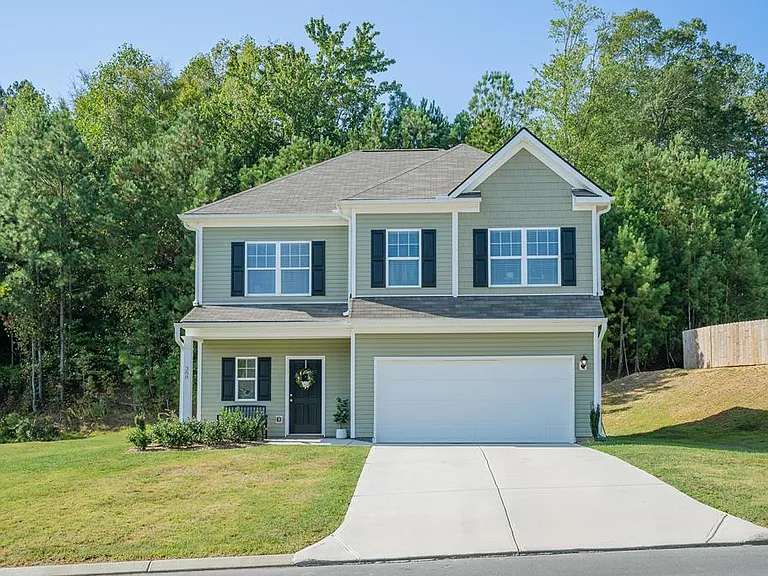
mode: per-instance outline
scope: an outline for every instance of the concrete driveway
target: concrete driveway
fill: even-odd
[[[418,558],[450,556],[615,549],[737,543],[768,539],[768,531],[696,501],[650,475],[614,457],[579,446],[413,446],[379,445],[372,447],[344,521],[334,534],[294,555],[295,562],[327,562]]]

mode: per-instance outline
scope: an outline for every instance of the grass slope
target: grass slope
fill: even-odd
[[[610,441],[594,447],[619,457],[653,474],[695,498],[717,508],[764,526],[768,526],[768,366],[753,366],[690,371],[670,370],[638,374],[612,382],[604,387],[604,425]]]
[[[260,446],[243,449],[129,453],[125,431],[82,439],[47,443],[0,445],[0,566],[90,561],[291,553],[318,540],[333,531],[342,521],[368,451],[366,447],[290,446]]]

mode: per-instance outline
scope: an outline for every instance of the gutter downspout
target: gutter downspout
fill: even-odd
[[[598,349],[600,353],[600,357],[597,359],[596,368],[598,372],[598,378],[600,397],[600,420],[598,424],[598,429],[602,438],[608,438],[604,428],[603,423],[602,396],[602,343],[607,331],[607,319],[603,319],[599,331]]]

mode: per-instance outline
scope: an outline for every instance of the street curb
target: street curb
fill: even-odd
[[[289,554],[276,555],[221,557],[190,559],[177,559],[73,564],[61,565],[33,566],[10,568],[0,568],[0,576],[96,576],[169,572],[207,571],[214,570],[283,567],[293,566],[293,555]]]
[[[301,567],[383,563],[396,562],[420,562],[436,560],[441,560],[483,558],[508,558],[522,556],[546,556],[576,554],[664,550],[677,550],[707,548],[726,548],[746,546],[768,546],[768,540],[763,539],[741,542],[717,543],[697,543],[670,545],[659,545],[632,547],[602,548],[581,548],[554,550],[530,550],[514,552],[481,553],[414,556],[408,557],[385,557],[373,559],[347,560],[309,560],[292,562],[293,566]]]
[[[0,576],[101,576],[199,571],[288,567],[299,567],[381,563],[392,562],[415,562],[437,560],[552,555],[562,555],[580,553],[603,553],[650,550],[664,550],[750,546],[768,546],[768,540],[761,539],[745,542],[693,544],[600,549],[536,550],[515,552],[439,555],[412,557],[398,557],[371,559],[323,561],[319,560],[294,562],[292,554],[276,555],[224,557],[162,560],[111,562],[0,568]]]

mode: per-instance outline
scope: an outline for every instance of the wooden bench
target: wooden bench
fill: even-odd
[[[246,418],[256,418],[261,417],[263,424],[263,438],[266,439],[267,435],[267,411],[266,406],[260,405],[226,405],[222,408],[228,412],[239,412]]]

